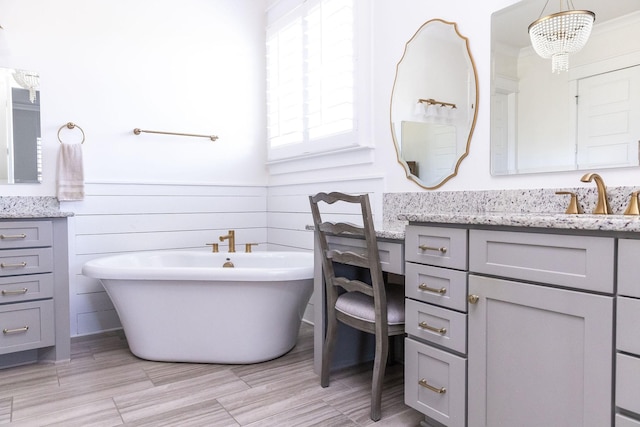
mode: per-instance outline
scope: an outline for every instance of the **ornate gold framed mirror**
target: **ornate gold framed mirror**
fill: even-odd
[[[432,19],[423,24],[406,44],[404,52],[398,63],[391,97],[390,116],[391,131],[399,163],[404,167],[407,178],[426,189],[437,189],[456,175],[463,159],[468,155],[471,140],[477,117],[478,93],[478,82],[477,71],[469,47],[468,39],[460,34],[457,24],[440,19]]]

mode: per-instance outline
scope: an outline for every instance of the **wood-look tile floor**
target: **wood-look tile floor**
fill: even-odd
[[[334,373],[329,388],[320,388],[318,375],[313,372],[313,326],[303,323],[296,348],[278,359],[253,365],[229,365],[151,362],[132,356],[121,332],[72,339],[72,361],[58,364],[36,364],[0,370],[0,425],[19,426],[196,426],[366,426],[418,426],[423,416],[403,403],[403,366],[398,364],[387,367],[383,396],[382,419],[375,424],[369,417],[371,366],[361,366]]]

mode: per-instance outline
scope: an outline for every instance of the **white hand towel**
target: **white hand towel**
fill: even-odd
[[[57,166],[57,197],[59,201],[78,200],[84,199],[84,179],[82,155],[82,144],[68,144],[62,143],[59,150]]]

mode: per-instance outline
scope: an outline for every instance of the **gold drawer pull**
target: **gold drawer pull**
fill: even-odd
[[[447,290],[447,289],[443,287],[439,289],[429,287],[424,283],[423,283],[418,286],[420,290],[435,293],[442,295],[446,294]]]
[[[469,295],[467,299],[470,304],[474,304],[478,303],[478,302],[480,298],[478,295],[472,295],[474,294],[470,295]]]
[[[27,235],[23,233],[22,234],[10,235],[8,235],[0,234],[0,239],[23,239],[27,237]]]
[[[446,328],[439,328],[428,325],[426,322],[423,321],[419,323],[419,327],[438,333],[443,335],[446,334],[447,330]]]
[[[437,388],[429,384],[428,383],[426,379],[420,379],[418,383],[419,383],[419,385],[437,393],[442,394],[446,393],[446,388],[444,387]]]
[[[0,263],[0,268],[13,268],[24,267],[28,264],[25,262],[19,262],[21,263],[10,264]]]
[[[2,290],[1,292],[2,296],[19,295],[25,294],[29,291],[28,290],[27,288],[21,288],[23,289],[11,290]]]
[[[6,329],[8,328],[3,329],[3,334],[7,335],[12,334],[23,333],[28,331],[29,327],[30,326],[26,326],[22,327],[13,329]]]
[[[428,251],[437,251],[442,253],[443,254],[447,252],[447,248],[445,247],[433,247],[425,245],[419,245],[419,249],[420,249],[424,251],[430,250]]]

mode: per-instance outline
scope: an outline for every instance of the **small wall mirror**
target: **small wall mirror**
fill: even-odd
[[[39,76],[38,72],[7,68],[0,68],[0,100],[3,106],[0,110],[0,153],[7,153],[0,156],[0,184],[29,183],[40,183],[42,179],[42,166],[40,106]]]
[[[491,93],[491,174],[500,175],[638,166],[640,137],[640,2],[636,0],[577,0],[573,2],[576,9],[593,11],[596,15],[593,29],[585,47],[578,52],[569,56],[569,71],[552,73],[551,60],[540,58],[532,48],[527,27],[539,17],[560,11],[557,4],[543,0],[524,0],[492,14],[491,27],[492,60]]]
[[[478,97],[476,68],[468,46],[468,40],[459,33],[456,24],[439,19],[434,19],[424,23],[406,44],[404,53],[397,66],[391,99],[390,118],[392,134],[399,162],[405,169],[408,179],[427,189],[436,189],[456,175],[461,162],[468,155],[470,142],[476,122]]]

